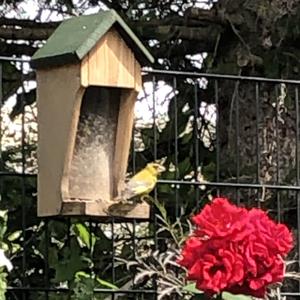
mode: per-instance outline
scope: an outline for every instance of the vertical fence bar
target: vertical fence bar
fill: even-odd
[[[22,267],[22,287],[25,287],[27,282],[26,277],[26,210],[25,187],[25,170],[26,166],[25,145],[25,101],[24,97],[25,97],[24,74],[24,64],[25,63],[21,62],[21,105],[22,109],[21,116],[21,171],[22,175],[21,182],[21,189],[22,197],[21,195],[22,207],[22,232],[23,244]],[[26,300],[26,292],[24,289],[22,292],[22,299]]]
[[[1,60],[0,63],[0,102],[2,107],[3,99],[3,80],[2,82],[3,78],[3,68]]]
[[[111,230],[112,248],[112,282],[114,285],[116,280],[115,267],[115,219],[113,216],[111,219]],[[115,293],[112,293],[112,300],[116,299],[115,298]]]
[[[157,158],[157,137],[156,118],[156,78],[154,75],[152,78],[153,96],[152,94],[153,108],[153,136],[154,140],[153,147],[153,152],[154,160],[158,159]],[[158,248],[158,238],[157,231],[158,225],[157,218],[156,214],[154,214],[154,247],[156,251]],[[156,203],[157,201],[157,189],[155,186],[154,193],[154,197]],[[154,289],[157,290],[157,284],[154,276],[153,285]],[[153,299],[157,299],[157,294],[155,294],[154,296],[153,294]],[[155,213],[155,209],[154,208],[154,213]]]
[[[3,66],[1,60],[0,62],[0,166],[1,166],[0,170],[4,170],[4,166],[3,155],[2,151],[3,151],[2,143],[3,139],[3,127],[2,129],[3,123],[2,109],[3,107]],[[1,177],[0,180],[0,200],[2,200],[4,184],[3,186],[3,177]]]
[[[2,133],[3,135],[2,127],[3,123],[2,116],[3,98],[3,66],[1,60],[0,62],[0,170],[2,171],[4,168],[3,158],[2,151]],[[0,177],[0,200],[2,200],[3,192],[3,179],[4,178]]]
[[[156,77],[154,76],[153,75],[152,79],[153,95],[152,93],[153,109],[152,113],[153,121],[153,155],[155,161],[157,158],[157,136],[156,119],[156,83]]]
[[[135,174],[136,172],[136,158],[135,143],[135,124],[132,130],[132,147],[131,145],[132,149],[132,173]]]
[[[72,221],[71,217],[67,217],[69,216],[65,217],[64,217],[66,221],[67,225],[67,235],[66,246],[70,248],[71,250],[71,227]],[[68,291],[68,300],[71,300],[71,296],[72,292],[70,289],[70,287],[67,288],[69,288]]]
[[[1,171],[4,170],[3,156],[2,153],[2,133],[3,135],[2,127],[3,121],[2,116],[3,98],[3,66],[1,60],[0,61],[0,169]],[[2,201],[3,193],[3,186],[4,188],[3,182],[3,178],[1,175],[0,180],[0,201]]]
[[[0,159],[1,165],[3,165],[2,156],[2,115],[3,97],[3,66],[1,60],[0,63]],[[2,179],[1,181],[1,187],[2,185]],[[2,192],[2,188],[1,191]],[[0,194],[2,195],[2,193]]]
[[[136,159],[135,140],[135,123],[132,130],[132,173],[135,174],[136,172]],[[133,219],[132,224],[132,244],[133,256],[133,260],[137,259],[136,258],[135,251],[136,253],[136,237],[135,239],[136,233],[136,219]],[[135,288],[135,274],[133,274],[132,279],[132,287]],[[135,299],[137,299],[137,297],[135,294]]]
[[[258,82],[256,82],[255,85],[255,102],[256,126],[256,183],[258,183],[259,185],[260,179],[260,154],[259,135],[259,123],[260,119],[259,106],[259,89],[260,87]],[[259,190],[257,190],[257,204],[259,208],[261,206],[261,202],[259,198]]]
[[[235,108],[236,112],[235,117],[235,122],[236,146],[236,182],[239,183],[240,171],[240,126],[239,99],[239,91],[238,93],[239,85],[239,81],[237,81],[236,84],[234,92]],[[240,192],[238,188],[236,188],[236,196],[237,202],[239,205],[240,201]]]
[[[199,136],[198,132],[199,130],[198,126],[199,112],[198,90],[198,82],[199,81],[195,80],[194,85],[194,133],[194,149],[195,153],[194,157],[195,161],[194,166],[195,178],[196,182],[198,179],[199,165],[200,164],[199,159],[199,140],[198,136]],[[195,185],[196,193],[195,192],[196,200],[196,204],[198,203],[199,199],[199,187]]]
[[[136,260],[136,249],[137,251],[136,244],[136,219],[133,219],[132,224],[132,244],[133,258],[131,259]],[[135,288],[135,274],[133,274],[132,279],[132,284],[134,290]],[[136,297],[138,296],[136,296],[135,299],[137,299]]]
[[[279,129],[279,104],[279,100],[278,85],[275,86],[276,106],[275,124],[276,144],[276,183],[278,186],[280,179],[280,172],[279,168],[280,160],[280,148]],[[281,210],[280,195],[277,189],[276,191],[276,195],[277,213],[277,219],[279,223],[281,220]]]
[[[220,182],[220,121],[219,102],[219,88],[218,81],[216,78],[214,81],[214,94],[216,110],[216,123],[215,127],[216,133],[216,181],[219,182]],[[217,194],[219,197],[220,193],[220,189],[218,188],[217,188]]]
[[[175,165],[175,180],[179,180],[179,176],[178,155],[179,154],[178,147],[178,104],[176,91],[177,89],[177,79],[174,75],[173,80],[174,101],[174,133],[175,153],[175,161],[174,159]],[[180,217],[181,209],[184,207],[180,206],[179,208],[179,196],[178,194],[180,186],[176,185],[175,188],[175,215],[176,219]],[[175,300],[179,299],[178,298],[178,295],[176,293]]]
[[[156,87],[156,78],[154,75],[152,78],[152,86],[153,90],[152,99],[152,103],[153,109],[152,113],[153,123],[153,155],[155,161],[157,158],[157,139],[156,120],[156,101],[155,97],[156,95],[155,91]],[[155,249],[157,249],[157,234],[156,230],[157,224],[157,219],[155,215],[154,217],[154,229],[155,227],[154,233],[155,245]],[[157,190],[155,186],[154,193],[154,197],[156,201],[157,199]]]
[[[133,255],[133,259],[137,258],[136,257],[136,219],[133,219],[132,224],[132,243]]]
[[[299,89],[297,85],[295,88],[295,100],[296,120],[296,171],[296,185],[299,186],[300,184],[300,152],[299,154],[300,149],[299,147],[300,139],[299,130],[300,122],[299,113],[300,115],[299,108]],[[299,191],[296,191],[297,209],[297,230],[298,234],[297,235],[297,240],[298,260],[298,273],[300,270],[300,233],[299,235],[300,229],[300,195]],[[300,285],[298,285],[299,290],[300,292]]]
[[[90,217],[88,221],[89,233],[89,248],[90,246],[89,252],[91,263],[89,267],[90,269],[90,275],[94,282],[97,280],[95,280],[94,263],[94,244],[93,246],[94,242],[93,223],[91,218]]]
[[[48,300],[49,298],[49,291],[48,293],[49,285],[49,257],[48,253],[49,249],[49,221],[46,217],[44,226],[45,226],[45,250],[44,264],[45,262],[44,268],[45,272],[44,276],[45,286],[47,290],[45,294],[45,299]]]
[[[175,180],[179,180],[179,175],[178,156],[178,104],[176,91],[177,89],[177,78],[173,76],[173,81],[174,101],[174,138],[175,154],[174,158],[175,170]],[[178,218],[180,214],[179,207],[178,187],[176,184],[175,189],[175,214],[176,218]]]

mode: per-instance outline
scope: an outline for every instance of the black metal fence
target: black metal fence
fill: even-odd
[[[137,117],[129,168],[133,173],[143,167],[148,161],[164,158],[169,169],[161,178],[153,196],[165,205],[171,219],[175,220],[198,210],[214,195],[224,195],[241,205],[262,207],[280,222],[285,222],[295,233],[295,248],[290,260],[299,261],[300,184],[299,145],[299,81],[263,78],[156,70],[144,70],[144,79],[147,84],[139,99],[142,113]],[[112,217],[104,222],[96,218],[74,217],[37,218],[36,213],[36,136],[34,98],[34,74],[25,60],[0,57],[0,86],[1,124],[0,148],[1,168],[0,177],[1,209],[8,209],[8,232],[5,238],[14,268],[8,276],[8,286],[7,299],[158,299],[157,284],[153,281],[140,285],[133,283],[134,276],[118,258],[133,260],[139,252],[149,253],[157,249],[163,251],[164,236],[157,233],[158,223],[154,208],[149,220],[128,220],[122,223]],[[300,296],[298,285],[287,281],[280,294],[292,299]],[[293,263],[291,269],[298,271],[298,263]],[[143,119],[143,115],[148,115],[148,120]]]

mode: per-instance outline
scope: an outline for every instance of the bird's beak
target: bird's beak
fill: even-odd
[[[166,169],[164,166],[160,165],[159,166],[158,170],[160,174],[161,173],[167,170]]]

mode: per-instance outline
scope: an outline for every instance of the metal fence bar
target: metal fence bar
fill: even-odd
[[[300,186],[290,185],[286,185],[266,184],[262,184],[244,183],[222,182],[212,182],[214,181],[208,182],[209,181],[201,182],[186,181],[180,180],[166,180],[162,179],[157,181],[160,184],[176,184],[180,186],[181,185],[193,185],[200,186],[204,185],[210,187],[224,187],[239,188],[260,189],[265,188],[263,189],[279,190],[283,190],[300,191]]]
[[[255,114],[256,118],[255,122],[256,128],[256,183],[259,183],[260,181],[260,152],[259,133],[259,124],[260,120],[259,103],[259,96],[260,98],[259,88],[260,86],[258,82],[256,82],[255,85]],[[261,205],[261,201],[257,201],[257,206],[260,207]],[[257,194],[259,198],[259,190],[257,190]]]
[[[153,105],[152,109],[153,125],[151,139],[153,133],[153,147],[148,155],[154,160],[161,159],[161,146],[158,142],[160,137],[157,119],[158,108],[157,99],[160,94],[156,91],[159,79],[166,78],[173,89],[174,95],[172,99],[174,106],[171,117],[174,125],[170,134],[174,156],[175,171],[174,180],[160,179],[158,185],[171,185],[175,187],[174,216],[179,218],[183,211],[183,206],[180,192],[180,188],[189,186],[193,192],[197,201],[201,192],[200,187],[205,186],[217,191],[218,196],[224,188],[229,188],[236,192],[238,202],[242,200],[242,189],[255,190],[257,195],[264,189],[275,191],[276,205],[269,210],[276,213],[280,221],[283,214],[292,209],[297,209],[297,228],[300,232],[300,163],[299,144],[300,140],[299,129],[299,100],[298,89],[300,80],[288,80],[215,74],[143,69],[144,75],[150,77],[153,90],[152,97]],[[28,221],[27,215],[28,211],[26,193],[26,182],[37,175],[28,173],[26,168],[27,150],[25,126],[26,125],[25,108],[24,64],[31,60],[24,59],[0,57],[0,107],[2,100],[2,81],[1,62],[21,63],[22,81],[21,101],[23,106],[22,120],[22,163],[21,173],[15,172],[0,171],[0,180],[15,177],[20,179],[21,185],[22,218],[21,223],[24,250],[21,259],[22,275],[21,286],[16,287],[8,286],[8,292],[18,292],[22,299],[28,299],[28,294],[42,292],[46,299],[51,299],[51,293],[65,293],[72,297],[70,287],[56,287],[51,282],[51,267],[49,263],[49,250],[51,246],[51,238],[49,230],[50,217],[41,219],[44,223],[45,252],[43,269],[44,273],[41,281],[44,287],[38,287],[29,281],[27,256],[30,250],[31,243],[26,242]],[[280,156],[281,152],[280,145],[278,114],[279,109],[278,86],[281,82],[294,87],[295,95],[296,125],[296,170],[295,183],[281,184]],[[266,83],[274,86],[276,98],[275,132],[277,145],[276,161],[277,167],[275,184],[264,184],[260,182],[261,157],[260,152],[260,122],[263,117],[261,113],[261,86]],[[236,135],[234,140],[236,156],[235,166],[236,176],[234,182],[226,182],[221,169],[220,104],[223,100],[221,86],[225,80],[234,82],[237,87],[233,108],[235,112],[234,126]],[[241,82],[248,82],[252,84],[254,89],[255,120],[256,144],[254,183],[241,182],[243,159],[240,155],[242,131],[240,125],[242,114],[239,90]],[[202,162],[201,149],[201,142],[198,122],[200,118],[200,104],[206,100],[200,96],[203,89],[199,84],[199,78],[206,78],[209,82],[209,87],[213,93],[211,102],[215,105],[216,112],[215,137],[213,150],[215,162],[214,180],[201,182],[197,175]],[[180,155],[181,147],[179,121],[179,96],[182,80],[188,79],[192,79],[190,84],[191,88],[190,93],[194,98],[189,102],[193,108],[193,131],[192,158],[191,162],[194,172],[193,180],[182,180],[179,171]],[[111,234],[111,241],[112,245],[109,253],[112,283],[116,284],[119,280],[117,259],[119,242],[127,243],[132,250],[131,256],[135,259],[140,241],[154,241],[154,250],[158,250],[166,238],[157,231],[159,227],[157,216],[152,213],[150,220],[153,232],[142,237],[137,236],[138,220],[134,219],[128,221],[131,235],[127,238],[117,238],[118,227],[115,217],[106,222]],[[139,288],[133,284],[131,289],[119,289],[115,290],[98,288],[94,289],[94,294],[105,294],[116,300],[118,295],[126,295],[132,299],[158,299],[158,284],[154,277],[151,289]],[[283,199],[281,192],[288,192],[296,194],[296,203],[290,207],[282,207]],[[98,225],[103,221],[91,218],[87,221],[91,248],[93,241],[94,224]],[[61,217],[63,221],[67,223],[68,228],[67,247],[71,247],[70,240],[74,238],[72,230],[72,223],[74,219]],[[138,155],[135,151],[133,138],[132,149],[132,168],[135,173]],[[154,200],[159,200],[159,188],[154,190]],[[300,293],[282,293],[283,296],[300,296]],[[94,264],[89,269],[91,277],[95,276],[94,269]],[[300,253],[300,238],[298,234],[297,252]],[[94,255],[90,248],[90,259],[95,259]],[[260,201],[256,202],[260,205]]]
[[[239,82],[238,80],[235,84],[234,92],[233,93],[233,97],[232,101],[236,104],[232,104],[232,107],[235,106],[235,147],[236,155],[235,153],[236,163],[236,182],[239,183],[240,175],[240,109],[240,105],[239,100],[240,102],[239,95]],[[240,192],[239,188],[236,188],[236,198],[237,204],[240,204]]]
[[[115,219],[113,216],[111,219],[111,231],[112,247],[111,252],[112,250],[112,262],[111,266],[112,270],[112,283],[115,284],[116,280],[115,263],[115,244]],[[115,294],[113,292],[112,295],[112,300],[116,299],[115,298]]]
[[[153,75],[152,78],[152,85],[153,91],[152,100],[153,110],[152,114],[153,118],[153,152],[154,161],[157,160],[157,138],[158,138],[157,134],[156,113],[156,89],[157,83],[155,75]],[[154,225],[154,247],[156,251],[158,248],[158,236],[157,232],[158,228],[158,222],[156,213],[156,209],[154,207],[154,213],[155,213],[153,221]],[[157,187],[155,187],[154,192],[154,196],[155,204],[158,199]],[[157,285],[156,278],[154,275],[153,280],[153,289],[157,291]],[[157,300],[157,295],[156,292],[153,296],[153,300]]]
[[[199,118],[199,111],[198,86],[199,84],[196,80],[194,83],[194,121],[193,125],[194,143],[194,171],[194,178],[196,182],[197,180],[200,169],[200,159],[199,154],[200,156],[199,150],[200,152],[199,137],[199,128],[198,124]],[[199,188],[196,187],[195,199],[197,204],[199,200]]]
[[[275,105],[276,110],[275,119],[275,126],[276,146],[277,144],[276,153],[276,184],[279,184],[280,180],[280,165],[279,167],[280,161],[280,149],[279,130],[279,104],[279,100],[278,85],[275,86],[275,87],[276,107]],[[277,218],[278,222],[281,222],[281,207],[280,198],[280,194],[277,189],[276,192],[276,196],[277,214]]]
[[[266,82],[269,83],[279,83],[292,84],[299,85],[300,81],[296,80],[269,78],[260,77],[244,76],[233,75],[221,74],[199,73],[195,72],[175,71],[165,70],[151,69],[147,68],[143,68],[144,75],[148,74],[157,75],[175,76],[182,77],[201,78],[201,77],[209,79],[221,79],[225,80],[242,81]]]
[[[49,275],[49,252],[48,252],[50,247],[49,234],[49,221],[47,218],[45,221],[45,251],[44,249],[45,253],[44,259],[45,259],[44,273],[44,277],[45,287],[48,288],[49,288],[49,282],[50,284]],[[49,298],[49,292],[47,291],[45,291],[45,299],[48,300]]]
[[[174,153],[175,175],[175,180],[179,180],[179,172],[178,157],[179,153],[178,146],[178,110],[177,91],[177,81],[176,77],[173,77],[173,82],[174,100],[174,146],[175,148]],[[175,190],[175,214],[176,218],[178,218],[180,214],[179,204],[178,189],[176,185]]]
[[[18,62],[24,63],[25,62],[30,62],[30,59],[23,58],[11,57],[0,56],[0,61]]]
[[[27,248],[25,243],[26,241],[26,213],[27,215],[26,209],[25,188],[26,188],[24,179],[24,175],[21,179],[22,199],[22,230],[23,244],[22,267],[22,285],[25,286],[27,285],[26,272],[26,264]],[[22,81],[21,90],[21,98],[22,112],[21,117],[22,115],[21,122],[22,127],[21,130],[21,148],[22,153],[21,154],[22,156],[21,161],[22,159],[21,173],[25,175],[26,169],[25,144],[25,98],[24,100],[25,95],[24,78],[23,80],[24,68],[24,62],[21,62],[21,83]],[[26,293],[22,292],[22,299],[26,300]]]
[[[124,294],[144,294],[153,295],[157,293],[157,291],[156,290],[148,289],[117,289],[119,290],[105,289],[95,288],[94,291],[95,294],[109,294],[113,295]],[[70,290],[71,289],[67,288],[57,287],[48,289],[43,287],[14,287],[8,286],[7,289],[9,291],[14,291],[31,292],[29,291],[38,292],[57,292],[69,294]]]
[[[299,154],[300,149],[299,145],[300,141],[300,119],[299,114],[300,116],[299,105],[299,88],[295,86],[295,100],[296,120],[296,137],[295,135],[296,143],[296,183],[299,187],[300,183],[300,152]],[[300,195],[299,191],[296,192],[297,208],[297,233],[298,231],[297,240],[298,260],[298,273],[300,270],[300,233],[299,235],[300,229]],[[299,292],[300,290],[300,283],[299,285]]]
[[[220,180],[220,125],[219,102],[219,88],[218,79],[215,79],[214,82],[214,101],[216,108],[216,123],[215,127],[216,133],[216,162],[215,160],[216,166],[216,181],[219,182]],[[219,197],[220,193],[220,189],[218,188],[217,188],[217,194]]]

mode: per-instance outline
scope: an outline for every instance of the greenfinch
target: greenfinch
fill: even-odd
[[[139,196],[142,197],[147,195],[154,189],[158,179],[158,177],[161,173],[165,171],[165,168],[161,164],[152,162],[147,164],[146,167],[133,176],[126,184],[124,189],[121,193],[121,197],[123,201],[131,199]]]

